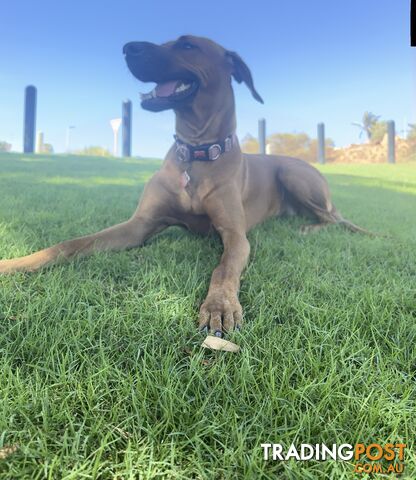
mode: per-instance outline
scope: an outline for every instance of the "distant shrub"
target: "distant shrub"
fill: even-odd
[[[77,153],[82,155],[95,156],[101,156],[106,157],[111,156],[111,152],[103,147],[97,146],[88,146],[90,147],[86,147],[78,152]]]
[[[42,146],[40,154],[41,153],[51,154],[54,153],[54,149],[52,145],[48,143],[44,143]]]
[[[0,141],[0,152],[9,152],[11,149],[12,145],[9,143],[5,141]]]
[[[292,157],[300,158],[309,162],[315,162],[317,159],[317,139],[312,139],[305,133],[301,132],[299,133],[276,133],[268,136],[266,141],[267,147],[267,152],[270,154],[291,156]],[[259,151],[258,140],[249,134],[242,140],[242,151],[246,153],[258,153]],[[334,147],[334,143],[332,139],[328,138],[325,140],[327,149],[330,149]]]

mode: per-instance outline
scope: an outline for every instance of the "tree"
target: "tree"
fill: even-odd
[[[408,123],[409,129],[407,133],[407,140],[414,141],[416,141],[416,124],[412,124]]]
[[[12,145],[9,143],[5,141],[0,141],[0,152],[9,152],[11,149]]]
[[[42,146],[41,153],[45,153],[50,154],[54,153],[54,149],[52,145],[48,143],[44,143]]]
[[[259,144],[257,139],[250,134],[247,134],[242,140],[241,144],[241,148],[244,153],[251,153],[251,154],[260,152],[259,151]]]
[[[300,158],[309,162],[315,162],[317,158],[317,139],[312,139],[304,132],[298,133],[276,133],[268,136],[266,142],[269,154],[283,155]],[[258,153],[259,149],[258,140],[249,134],[242,140],[242,150],[246,153]],[[326,138],[325,142],[327,150],[334,146],[333,139]]]
[[[274,134],[268,137],[267,142],[270,146],[269,147],[270,153],[300,158],[309,162],[315,162],[317,158],[318,143],[316,139],[311,139],[304,131],[299,133],[280,133]],[[333,140],[329,138],[325,138],[325,145],[327,149],[332,148],[334,144]]]
[[[277,133],[269,136],[266,142],[270,145],[269,149],[270,153],[275,154],[286,155],[296,157],[305,157],[305,153],[310,149],[311,141],[310,137],[305,133]]]
[[[357,122],[353,122],[352,125],[359,127],[361,131],[360,132],[360,139],[362,135],[364,133],[365,133],[369,142],[371,141],[372,133],[372,129],[374,126],[378,121],[380,117],[376,115],[371,112],[366,111],[363,115],[361,123]]]

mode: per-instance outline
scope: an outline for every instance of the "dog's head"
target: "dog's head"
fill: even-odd
[[[136,78],[144,82],[156,82],[156,87],[150,92],[142,95],[141,105],[145,109],[156,112],[168,109],[180,110],[201,98],[214,100],[214,96],[223,90],[221,86],[230,85],[232,76],[238,83],[244,82],[250,90],[254,98],[263,104],[262,99],[255,89],[250,70],[238,54],[227,50],[209,39],[186,35],[176,40],[159,45],[147,42],[129,42],[122,48],[129,69]]]

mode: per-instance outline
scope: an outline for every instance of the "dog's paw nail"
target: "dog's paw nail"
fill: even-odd
[[[201,327],[200,332],[201,334],[206,335],[208,334],[208,327],[206,326],[202,328]]]
[[[217,330],[214,335],[217,337],[221,338],[222,336],[222,332]]]

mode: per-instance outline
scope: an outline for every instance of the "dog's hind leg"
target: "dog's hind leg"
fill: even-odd
[[[301,227],[300,232],[304,234],[316,232],[332,224],[338,224],[343,226],[351,231],[374,235],[366,229],[362,228],[343,218],[331,201],[331,197],[328,184],[326,180],[319,171],[307,163],[298,159],[287,157],[277,157],[278,162],[277,169],[277,180],[284,193],[285,200],[290,208],[300,214],[304,214],[315,219],[316,223],[305,225]]]

